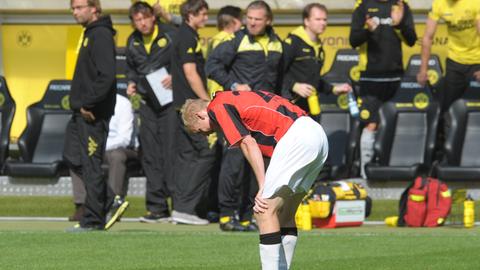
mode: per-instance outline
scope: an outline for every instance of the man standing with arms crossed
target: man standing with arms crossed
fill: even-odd
[[[69,229],[73,231],[104,230],[105,220],[110,200],[107,195],[107,183],[101,167],[104,158],[109,121],[114,112],[116,93],[115,64],[115,46],[113,37],[115,34],[110,17],[101,15],[101,8],[99,0],[72,0],[70,4],[75,20],[84,27],[83,38],[79,47],[78,58],[71,86],[70,103],[73,114],[67,126],[65,142],[64,158],[71,169],[84,181],[86,192],[85,211],[79,225]]]
[[[222,132],[231,147],[239,147],[253,169],[259,187],[259,191],[255,199],[254,210],[260,233],[260,242],[259,246],[262,269],[289,269],[292,260],[297,240],[296,232],[295,215],[298,206],[318,175],[328,155],[328,140],[322,127],[297,106],[292,104],[286,99],[264,91],[220,91],[211,102],[204,100],[187,100],[182,110],[184,123],[189,130],[196,133],[208,134],[214,130]],[[262,155],[272,157],[266,173]],[[269,140],[264,140],[267,135]]]

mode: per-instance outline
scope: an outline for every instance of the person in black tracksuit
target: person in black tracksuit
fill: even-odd
[[[191,134],[185,128],[181,119],[180,109],[187,99],[193,99],[200,98],[208,100],[209,96],[206,89],[206,78],[204,68],[205,60],[202,55],[201,46],[197,30],[205,26],[207,19],[208,4],[203,0],[188,0],[181,6],[183,21],[176,34],[173,45],[172,62],[173,105],[177,111],[176,130],[175,138],[176,156],[174,167],[175,190],[173,194],[173,201],[172,222],[194,225],[207,225],[209,221],[205,219],[207,210],[206,198],[211,177],[211,173],[215,160],[215,151],[210,146],[206,136],[199,134]]]
[[[309,110],[307,98],[317,91],[329,94],[332,93],[337,95],[351,91],[351,87],[347,84],[337,85],[335,87],[323,79],[320,75],[324,62],[324,54],[323,45],[319,37],[324,31],[327,25],[327,10],[324,5],[316,3],[306,5],[303,12],[303,17],[304,25],[298,27],[288,35],[283,44],[283,66],[284,70],[282,90],[282,96],[290,100],[294,100],[296,105],[308,112]]]
[[[350,36],[350,43],[353,48],[358,48],[360,56],[359,66],[360,70],[359,94],[361,103],[359,101],[360,118],[366,126],[361,134],[361,169],[362,177],[366,177],[363,166],[371,160],[373,153],[373,143],[378,120],[378,111],[381,105],[392,98],[398,89],[403,72],[402,49],[402,41],[409,46],[413,46],[417,40],[412,13],[406,0],[357,0],[352,16]]]
[[[85,0],[72,0],[72,6],[73,14],[76,20],[85,27],[83,39],[79,49],[78,58],[71,86],[70,99],[70,106],[73,112],[72,117],[67,126],[65,141],[64,158],[69,166],[84,182],[86,190],[85,212],[79,227],[73,227],[78,230],[104,229],[106,213],[111,202],[107,197],[107,183],[101,167],[103,160],[108,132],[109,121],[114,112],[116,97],[115,58],[115,46],[113,37],[115,33],[110,16],[101,16],[101,7],[88,6]]]
[[[140,218],[140,222],[155,222],[168,221],[170,216],[167,203],[167,197],[170,196],[173,174],[171,169],[173,164],[173,144],[176,116],[173,106],[169,104],[161,106],[150,88],[144,89],[146,82],[145,76],[163,67],[169,70],[172,51],[173,28],[157,21],[154,15],[152,7],[144,2],[137,2],[130,7],[130,18],[136,30],[128,37],[126,49],[127,73],[128,86],[127,91],[128,95],[141,94],[143,101],[140,107],[140,125],[139,136],[141,148],[141,163],[147,179],[146,186],[146,202],[147,214]],[[164,86],[171,88],[171,75],[164,80]]]
[[[206,71],[209,78],[217,82],[226,90],[242,91],[263,90],[274,92],[280,90],[281,78],[282,43],[280,39],[275,33],[271,25],[273,19],[270,7],[264,1],[254,1],[247,8],[247,18],[246,27],[236,32],[233,38],[222,42],[210,53],[206,66]],[[227,231],[235,231],[256,230],[255,226],[251,224],[253,203],[258,187],[249,165],[239,149],[225,149],[222,159],[222,163],[219,178],[218,196],[220,212],[220,229]],[[240,223],[235,217],[238,210],[240,214]],[[243,189],[246,194],[242,200],[241,195],[243,181]],[[243,200],[243,208],[239,202]]]

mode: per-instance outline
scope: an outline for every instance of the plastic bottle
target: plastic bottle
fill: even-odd
[[[315,90],[312,95],[307,98],[310,114],[316,116],[314,115],[319,115],[321,111],[319,102],[318,98],[317,93]]]
[[[301,205],[300,206],[302,214],[301,216],[302,230],[311,230],[312,228],[312,219],[310,210],[310,206],[307,200],[303,200]]]
[[[390,227],[397,227],[398,221],[398,216],[390,216],[385,219],[385,221],[386,225]]]
[[[464,227],[467,228],[472,228],[474,225],[474,202],[470,195],[469,195],[464,202]]]
[[[348,92],[348,105],[350,113],[352,117],[357,118],[359,115],[359,109],[357,104],[356,99],[353,93],[354,92]]]

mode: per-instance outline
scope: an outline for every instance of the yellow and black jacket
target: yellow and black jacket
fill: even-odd
[[[150,46],[147,46],[144,41],[141,33],[135,30],[128,38],[126,47],[127,77],[127,81],[138,84],[141,79],[145,78],[146,75],[155,71],[163,67],[170,71],[171,56],[173,51],[173,44],[172,42],[175,28],[161,23],[156,24],[156,35],[151,42]],[[158,101],[150,99],[148,95],[142,95],[142,96],[150,107],[159,109]]]
[[[283,59],[284,73],[282,89],[282,96],[288,99],[298,98],[292,91],[293,85],[296,83],[306,83],[312,85],[318,92],[331,93],[333,89],[332,85],[321,78],[320,73],[324,63],[324,51],[321,42],[316,43],[310,40],[303,26],[300,26],[290,33],[283,43]],[[306,99],[299,99],[296,104],[304,109],[308,109]]]
[[[391,12],[392,8],[396,8],[397,0],[357,0],[354,11],[352,15],[350,38],[349,36],[351,47],[359,49],[360,58],[359,65],[361,73],[360,80],[369,81],[398,81],[403,74],[402,49],[402,40],[409,46],[413,46],[417,40],[417,36],[415,31],[412,13],[408,5],[406,0],[403,0],[405,9],[403,18],[399,25],[392,26]],[[367,16],[379,21],[379,25],[372,33],[367,29],[366,20]]]
[[[252,90],[266,90],[272,92],[277,91],[280,87],[282,48],[282,44],[280,39],[271,27],[267,27],[266,34],[268,38],[268,42],[266,48],[251,35],[245,27],[235,33],[234,37],[229,40],[223,42],[214,49],[207,60],[206,67],[207,76],[217,82],[225,89],[230,89],[234,83],[243,84],[248,84]]]

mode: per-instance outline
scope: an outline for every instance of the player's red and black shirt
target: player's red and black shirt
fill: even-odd
[[[270,158],[276,145],[297,118],[308,115],[305,111],[281,97],[265,91],[226,91],[222,92],[218,92],[207,108],[209,116],[214,125],[218,125],[223,133],[230,146],[237,146],[243,137],[249,134],[256,140],[263,155]]]

